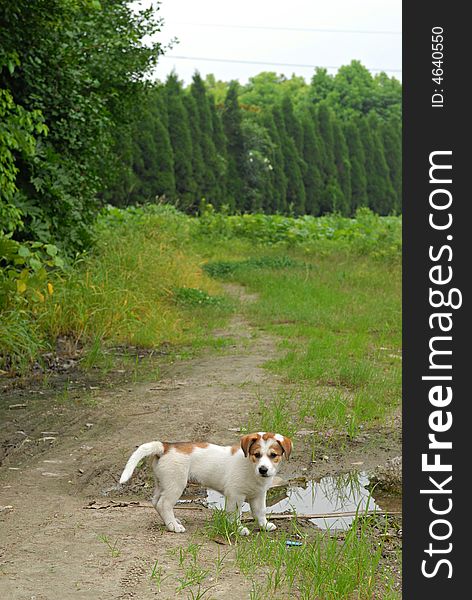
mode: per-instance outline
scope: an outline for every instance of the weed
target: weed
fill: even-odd
[[[21,373],[25,371],[31,363],[47,345],[44,339],[41,339],[41,334],[36,323],[30,319],[28,311],[21,309],[6,311],[0,309],[0,369],[7,369]]]
[[[184,575],[176,578],[180,585],[177,587],[177,593],[187,588],[198,585],[197,595],[191,598],[202,598],[205,591],[201,594],[200,587],[202,583],[208,575],[209,571],[201,567],[198,562],[198,555],[202,545],[191,543],[186,549],[182,548],[179,548],[179,565],[184,571]],[[192,590],[190,593],[193,594]]]
[[[296,430],[296,426],[294,422],[292,410],[293,406],[293,395],[289,392],[279,391],[271,398],[263,397],[258,394],[258,408],[257,413],[250,414],[248,423],[241,429],[245,431],[270,431],[275,432],[292,437]]]
[[[159,565],[158,559],[156,560],[152,569],[151,573],[150,578],[157,586],[158,592],[162,591],[161,590],[161,585],[164,581],[170,577],[169,575],[163,576],[164,571],[162,565]]]
[[[229,551],[222,556],[221,557],[220,546],[218,546],[217,549],[217,556],[215,559],[215,579],[217,582],[219,578],[223,569],[224,565],[223,566],[224,561],[229,554],[230,553]]]
[[[313,598],[341,599],[354,595],[359,598],[372,598],[376,587],[377,573],[382,553],[382,544],[376,544],[369,534],[369,522],[358,516],[355,520],[351,528],[345,535],[344,540],[340,540],[328,531],[312,539],[305,536],[302,540],[302,545],[294,547],[286,546],[291,537],[279,532],[277,537],[270,537],[262,532],[253,538],[239,542],[236,548],[237,563],[243,573],[252,579],[261,568],[265,571],[265,584],[253,582],[250,598],[266,598],[279,594],[288,597],[296,596],[307,600]]]
[[[109,353],[106,352],[104,348],[103,341],[99,336],[94,336],[81,362],[82,366],[87,369],[96,368],[100,368],[105,375],[113,366],[113,360]]]
[[[120,555],[120,551],[117,547],[118,541],[117,539],[113,544],[110,539],[107,535],[103,534],[98,535],[98,539],[102,542],[108,547],[110,554],[111,558],[116,558]]]
[[[202,590],[200,585],[199,585],[197,590],[196,591],[190,590],[188,593],[187,598],[190,600],[200,600],[215,586],[211,586],[203,590]]]
[[[212,512],[212,518],[205,526],[206,535],[212,539],[219,537],[223,538],[229,545],[233,544],[237,537],[239,524],[237,520],[223,509],[214,509]]]
[[[216,306],[221,307],[227,303],[226,299],[222,296],[213,296],[202,290],[193,288],[176,288],[174,291],[174,297],[176,302],[182,305],[189,307],[212,306]]]

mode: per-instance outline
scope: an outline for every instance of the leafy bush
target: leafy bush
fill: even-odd
[[[35,0],[17,0],[0,3],[1,40],[0,58],[0,230],[19,240],[32,240],[56,244],[71,256],[91,245],[93,239],[89,234],[99,206],[98,194],[110,184],[117,171],[114,143],[135,113],[149,86],[145,79],[160,55],[160,43],[147,41],[161,28],[156,7],[134,9],[127,0],[102,1],[98,0]]]
[[[320,217],[305,216],[293,217],[278,215],[253,214],[227,215],[215,212],[211,206],[203,206],[202,215],[198,220],[198,232],[203,237],[212,237],[218,239],[243,238],[258,244],[271,245],[302,246],[308,250],[319,242],[336,242],[339,247],[344,247],[362,254],[369,254],[381,257],[398,257],[401,252],[401,217],[380,217],[367,208],[360,208],[353,219],[334,214]]]
[[[44,302],[47,296],[51,296],[54,290],[52,281],[55,272],[64,268],[64,262],[56,246],[52,244],[44,244],[40,242],[28,242],[20,243],[0,234],[0,310],[9,308],[16,304],[24,307],[28,305]]]

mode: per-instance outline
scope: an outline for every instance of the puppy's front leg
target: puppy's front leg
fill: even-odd
[[[268,531],[272,531],[276,529],[276,525],[274,523],[267,521],[266,514],[266,497],[264,492],[264,495],[253,498],[249,500],[251,511],[253,516],[257,521],[261,529]]]
[[[243,536],[249,535],[249,529],[241,524],[240,518],[241,514],[242,506],[244,499],[243,497],[227,496],[226,499],[226,512],[234,517],[238,525],[238,533]]]

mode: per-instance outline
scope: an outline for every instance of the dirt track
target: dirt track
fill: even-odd
[[[182,509],[178,513],[188,531],[181,535],[165,532],[156,513],[148,508],[121,507],[98,510],[84,508],[93,500],[103,504],[108,499],[146,500],[151,492],[142,473],[124,490],[117,489],[116,484],[125,462],[134,447],[149,440],[209,440],[219,443],[234,443],[238,438],[237,429],[257,407],[257,396],[268,397],[281,383],[277,377],[262,368],[263,363],[276,353],[276,341],[255,329],[240,315],[234,317],[227,329],[213,334],[235,338],[235,345],[221,352],[209,352],[198,358],[177,363],[169,367],[164,379],[144,384],[128,384],[97,394],[92,405],[85,405],[80,410],[63,414],[62,420],[50,423],[62,432],[55,440],[43,440],[41,452],[27,452],[28,444],[7,456],[2,465],[0,481],[0,598],[9,600],[134,599],[187,597],[188,590],[176,593],[178,563],[171,549],[190,544],[194,534],[209,518],[208,510]],[[217,580],[207,579],[212,590],[204,598],[236,599],[249,597],[249,583],[240,575],[230,552]],[[343,468],[361,457],[366,467],[375,465],[396,451],[381,448],[368,458],[360,445],[336,464],[332,463],[328,470]],[[29,404],[25,409],[5,411],[4,430],[12,431],[16,427],[27,433]],[[297,475],[302,467],[312,469],[300,443],[295,446],[294,458],[281,471],[282,476]],[[200,559],[207,569],[213,570],[215,542],[205,541],[200,552]],[[162,582],[161,591],[150,577],[156,558],[169,577]],[[103,540],[104,536],[115,549],[114,553]],[[41,397],[41,401],[47,407],[48,397]]]

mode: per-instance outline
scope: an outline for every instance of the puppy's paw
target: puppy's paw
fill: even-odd
[[[271,522],[268,522],[265,524],[266,525],[260,528],[263,529],[266,531],[273,531],[277,528],[275,524]]]
[[[184,526],[177,519],[166,524],[167,529],[172,532],[181,533],[185,532],[186,531]]]
[[[240,526],[238,530],[239,535],[244,536],[248,536],[250,533],[249,529],[247,527],[241,526]]]

